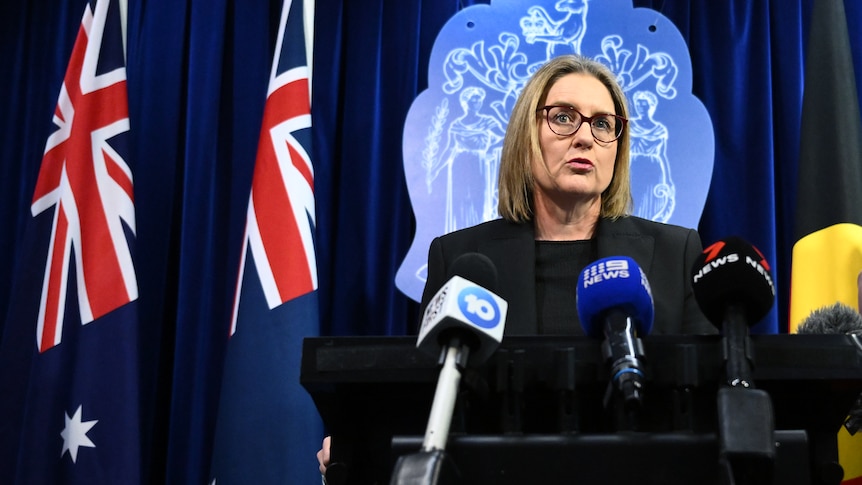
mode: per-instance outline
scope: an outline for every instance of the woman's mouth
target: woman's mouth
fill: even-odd
[[[594,164],[590,160],[582,158],[575,158],[567,161],[566,164],[571,168],[578,170],[587,170],[593,168]]]

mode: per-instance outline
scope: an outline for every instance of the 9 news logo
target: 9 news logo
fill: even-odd
[[[470,322],[482,328],[491,329],[500,324],[500,310],[492,294],[485,290],[479,287],[469,287],[462,290],[458,295],[458,305],[461,312]]]

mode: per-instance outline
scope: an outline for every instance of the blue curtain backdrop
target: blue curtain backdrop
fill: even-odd
[[[127,69],[137,221],[137,269],[139,277],[142,369],[140,378],[147,481],[154,483],[206,483],[226,340],[247,203],[281,2],[269,0],[129,0]],[[455,12],[476,2],[464,0],[318,0],[316,7],[312,111],[317,211],[317,241],[322,335],[403,334],[413,327],[419,308],[394,287],[394,277],[412,239],[414,222],[402,170],[401,127],[413,98],[426,87],[428,60],[437,32]],[[704,242],[738,234],[761,248],[773,265],[780,293],[776,306],[757,331],[783,331],[786,326],[798,155],[804,57],[812,0],[634,0],[633,5],[657,9],[676,24],[691,49],[695,94],[703,101],[713,120],[716,140],[715,169],[700,229]],[[59,89],[86,1],[32,1],[7,2],[0,23],[0,286],[0,335],[9,328],[6,317],[16,273],[43,269],[22,266],[17,259],[37,175]],[[845,0],[858,86],[862,86],[862,2]]]

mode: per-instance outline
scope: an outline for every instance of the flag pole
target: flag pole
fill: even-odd
[[[118,0],[119,4],[120,14],[120,18],[122,37],[123,49],[124,61],[124,65],[127,61],[127,27],[128,5],[128,0]]]
[[[308,76],[309,102],[310,104],[312,101],[312,83],[313,57],[314,23],[314,18],[315,0],[304,0],[304,19],[303,17],[304,26],[306,53]]]

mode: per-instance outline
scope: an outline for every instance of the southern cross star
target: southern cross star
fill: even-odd
[[[68,450],[74,464],[76,462],[78,450],[80,446],[91,447],[95,447],[95,445],[86,434],[99,420],[81,422],[82,412],[82,405],[79,406],[71,418],[66,413],[65,420],[65,427],[61,434],[64,441],[61,453],[61,458]]]

